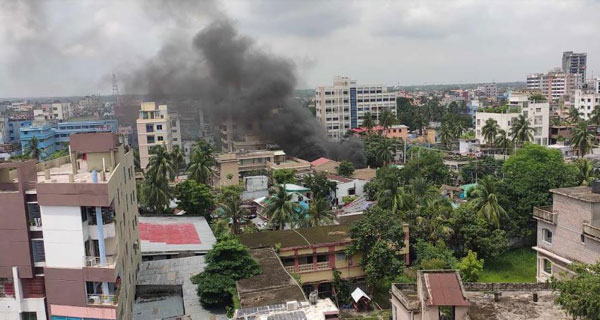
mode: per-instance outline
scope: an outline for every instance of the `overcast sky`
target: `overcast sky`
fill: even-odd
[[[235,23],[240,33],[252,38],[265,51],[291,59],[296,65],[300,88],[310,88],[331,83],[334,75],[347,75],[363,83],[373,83],[389,85],[523,81],[528,73],[541,72],[560,66],[562,51],[588,52],[588,74],[600,74],[600,17],[600,0],[484,1],[480,0],[444,1],[354,1],[230,0],[214,5],[208,2],[164,0],[126,1],[93,0],[32,1],[0,0],[0,97],[84,95],[94,93],[107,94],[111,92],[111,74],[124,75],[156,54],[166,40],[179,39],[191,43],[191,37],[216,16],[226,15]]]

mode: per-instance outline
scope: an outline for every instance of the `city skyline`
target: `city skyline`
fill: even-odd
[[[545,1],[480,3],[475,1],[377,2],[326,2],[317,4],[309,2],[287,2],[283,4],[272,1],[179,2],[176,8],[168,2],[155,1],[49,2],[0,2],[2,17],[15,22],[0,27],[0,45],[6,49],[0,55],[0,71],[7,76],[0,80],[0,97],[52,96],[83,95],[93,93],[111,93],[111,73],[117,73],[125,84],[130,73],[156,55],[166,42],[181,40],[189,44],[192,36],[217,17],[225,16],[234,23],[241,35],[254,39],[256,46],[268,53],[288,59],[295,64],[299,89],[312,88],[331,82],[336,75],[348,76],[364,83],[388,85],[410,85],[523,81],[529,73],[544,72],[560,66],[562,51],[588,52],[588,77],[600,73],[600,60],[594,58],[600,50],[600,44],[588,41],[600,24],[592,15],[600,8],[599,1]]]

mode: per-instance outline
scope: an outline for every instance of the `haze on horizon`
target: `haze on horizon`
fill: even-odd
[[[236,25],[240,33],[253,39],[264,51],[291,59],[296,66],[300,89],[330,84],[334,75],[347,75],[363,83],[378,83],[390,85],[524,81],[527,73],[544,72],[559,66],[562,51],[588,52],[588,75],[600,73],[600,42],[594,40],[600,27],[600,0],[530,1],[479,1],[471,0],[449,1],[319,1],[233,0],[214,2],[149,0],[127,1],[108,0],[100,1],[22,1],[0,0],[0,19],[11,22],[0,26],[0,97],[64,96],[111,92],[111,73],[125,76],[157,54],[165,39],[189,38],[209,23],[217,15],[225,15]]]

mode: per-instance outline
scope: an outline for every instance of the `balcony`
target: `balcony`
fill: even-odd
[[[317,265],[317,270],[326,270],[331,269],[330,267],[330,263],[327,261],[325,262],[318,262]]]
[[[84,266],[87,267],[109,268],[114,268],[116,264],[117,256],[115,255],[108,255],[110,256],[106,256],[106,264],[102,265],[100,261],[100,257],[92,256],[88,256],[84,257]]]
[[[110,223],[104,223],[103,226],[103,237],[104,239],[116,237],[115,224],[116,223],[112,222]],[[97,225],[89,225],[88,228],[89,233],[90,237],[94,240],[98,240],[99,239],[98,234]]]
[[[592,225],[588,223],[584,223],[583,226],[583,233],[587,236],[588,236],[597,240],[600,240],[600,228]]]
[[[87,294],[87,303],[88,305],[101,306],[117,306],[117,296],[115,295],[92,294],[91,294]]]
[[[29,219],[30,231],[42,231],[42,222],[41,218],[31,218]]]
[[[551,206],[545,206],[543,207],[534,207],[533,212],[533,217],[536,219],[547,222],[548,223],[556,225],[557,221],[557,213],[553,212],[553,207]]]
[[[316,270],[313,263],[306,264],[302,264],[298,265],[298,271],[297,273],[303,273],[322,270],[327,270],[331,269],[330,264],[327,260],[326,262],[318,262],[316,265]],[[293,266],[285,266],[284,268],[290,273],[296,273],[295,269],[296,268],[292,265]]]

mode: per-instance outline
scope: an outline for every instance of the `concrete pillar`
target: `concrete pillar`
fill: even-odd
[[[12,269],[14,288],[15,298],[18,303],[19,301],[19,305],[20,307],[20,303],[23,299],[23,291],[21,281],[18,274],[18,269],[15,265],[15,267],[12,267]]]
[[[98,236],[98,244],[100,253],[100,264],[105,267],[107,263],[105,247],[105,241],[103,231],[103,223],[102,212],[101,207],[95,207],[95,211],[97,226],[96,224]]]

